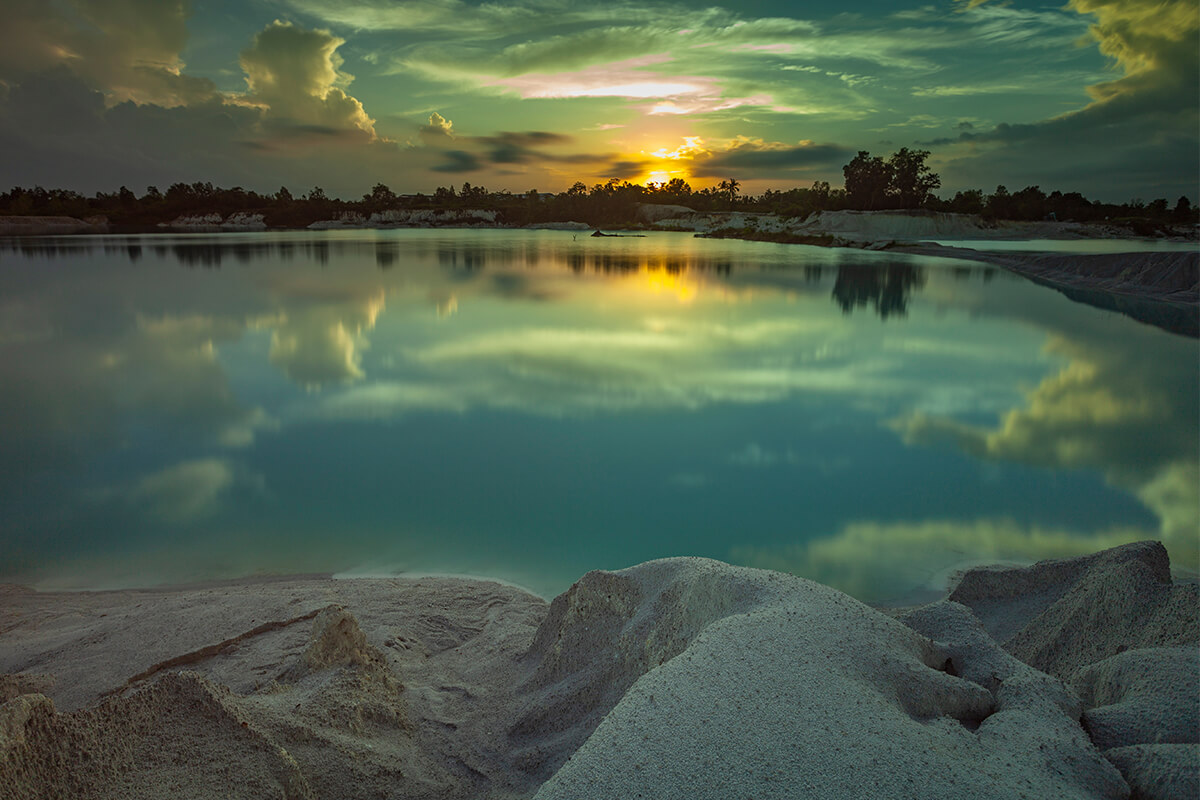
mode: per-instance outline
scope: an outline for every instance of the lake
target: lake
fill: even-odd
[[[638,238],[595,239],[571,232],[445,229],[42,238],[0,241],[0,580],[54,588],[141,586],[289,572],[470,574],[504,579],[552,596],[590,569],[616,569],[661,556],[694,555],[795,572],[876,602],[902,602],[940,588],[951,571],[969,564],[1078,555],[1140,538],[1163,538],[1176,566],[1195,570],[1200,476],[1200,350],[1196,341],[1079,303],[999,269],[965,261],[654,233]]]

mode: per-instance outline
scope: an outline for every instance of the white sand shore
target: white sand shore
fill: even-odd
[[[295,797],[342,798],[877,797],[1128,797],[1133,782],[1136,796],[1193,797],[1198,786],[1196,585],[1172,585],[1161,545],[1144,542],[1083,559],[968,572],[948,599],[896,616],[871,609],[832,589],[793,576],[689,558],[667,559],[612,573],[593,571],[550,604],[513,586],[458,578],[340,579],[309,577],[147,591],[39,593],[7,585],[0,595],[0,798]]]

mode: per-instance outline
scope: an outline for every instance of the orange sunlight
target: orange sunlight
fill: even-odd
[[[695,159],[709,155],[700,136],[684,136],[683,144],[672,150],[664,147],[648,152],[644,150],[639,155],[653,159],[646,167],[646,173],[637,181],[645,185],[655,184],[662,186],[676,178],[687,180],[691,175],[691,164]]]
[[[663,268],[649,267],[630,277],[630,284],[635,290],[653,295],[663,295],[674,296],[680,304],[689,304],[695,300],[699,288],[696,282],[687,279],[683,273],[670,271]]]

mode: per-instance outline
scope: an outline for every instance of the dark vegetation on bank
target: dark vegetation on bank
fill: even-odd
[[[238,187],[223,188],[204,182],[171,184],[165,192],[151,185],[140,195],[123,186],[115,192],[85,196],[72,190],[16,187],[0,195],[0,215],[31,216],[104,217],[117,228],[151,227],[185,215],[261,214],[268,227],[295,228],[347,214],[369,215],[390,210],[494,210],[501,224],[516,225],[577,221],[607,228],[637,225],[637,208],[644,203],[682,205],[700,212],[735,211],[776,214],[783,217],[805,217],[816,211],[910,209],[977,214],[989,219],[1101,222],[1127,227],[1133,234],[1149,236],[1163,233],[1172,225],[1195,224],[1200,218],[1188,197],[1181,197],[1173,204],[1163,197],[1147,203],[1138,198],[1122,204],[1093,202],[1077,192],[1044,191],[1035,185],[1011,193],[1003,184],[990,193],[979,190],[960,191],[948,199],[934,195],[941,178],[925,165],[929,152],[902,148],[886,159],[862,151],[843,168],[844,189],[819,180],[810,187],[767,191],[757,196],[742,194],[739,181],[731,179],[697,190],[678,177],[664,184],[639,185],[612,179],[589,187],[578,181],[564,193],[490,191],[482,186],[440,187],[432,194],[397,194],[381,182],[356,201],[330,197],[318,186],[299,196],[284,187],[269,195]]]

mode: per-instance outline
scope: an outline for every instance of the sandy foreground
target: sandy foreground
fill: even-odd
[[[941,602],[883,613],[823,585],[792,576],[689,557],[655,561],[617,572],[591,572],[550,603],[510,585],[460,578],[336,579],[308,576],[142,591],[40,593],[10,585],[0,592],[0,798],[734,798],[1057,798],[1194,797],[1200,795],[1198,586],[1172,583],[1164,548],[1144,542],[1073,560],[967,571]]]

